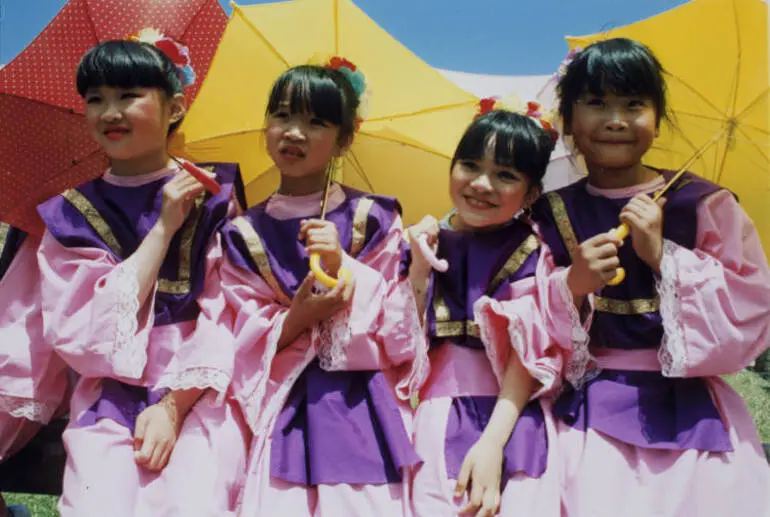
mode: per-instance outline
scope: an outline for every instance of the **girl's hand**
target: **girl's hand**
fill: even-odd
[[[300,231],[298,238],[305,241],[306,246],[306,250],[308,254],[318,253],[321,257],[322,264],[327,273],[336,278],[342,261],[342,251],[336,226],[332,222],[318,219],[310,219],[301,222]]]
[[[620,221],[628,225],[634,250],[640,258],[656,272],[660,274],[660,263],[663,251],[663,240],[662,233],[663,215],[662,206],[666,203],[666,198],[661,198],[656,202],[646,194],[638,194],[631,199],[621,212]]]
[[[574,297],[579,298],[603,288],[615,275],[617,267],[621,264],[618,257],[618,248],[622,245],[622,241],[612,232],[607,232],[595,236],[581,243],[572,258],[572,263],[567,272],[567,285]]]
[[[195,199],[200,193],[204,191],[204,186],[187,172],[180,172],[163,187],[163,199],[160,217],[159,221],[167,232],[172,235],[182,226],[190,211],[194,205]]]
[[[420,222],[412,226],[407,229],[407,234],[412,253],[412,260],[409,272],[410,277],[427,277],[430,273],[432,266],[430,262],[421,252],[418,243],[420,236],[425,235],[427,239],[427,243],[431,251],[435,254],[438,247],[438,237],[440,228],[438,220],[432,216],[428,215],[423,218]]]
[[[313,287],[316,280],[311,272],[304,280],[293,299],[289,311],[289,316],[305,328],[309,328],[319,322],[329,319],[341,310],[345,309],[350,304],[355,291],[355,283],[352,279],[349,284],[341,279],[335,287],[324,293],[313,293]]]
[[[492,517],[496,515],[499,509],[501,497],[501,481],[504,444],[498,444],[482,436],[471,448],[465,457],[461,467],[454,493],[455,497],[461,497],[470,483],[471,487],[468,503],[460,510],[460,514],[473,514],[477,517]]]
[[[180,428],[176,412],[162,402],[146,408],[137,418],[134,436],[135,460],[137,464],[148,470],[156,472],[161,471],[167,464],[174,449]]]

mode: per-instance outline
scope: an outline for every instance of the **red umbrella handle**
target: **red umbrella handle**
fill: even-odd
[[[191,175],[205,187],[205,189],[215,195],[219,193],[221,189],[220,185],[215,180],[211,178],[207,172],[193,164],[185,160],[179,160],[175,159],[176,162],[181,165],[183,169]]]

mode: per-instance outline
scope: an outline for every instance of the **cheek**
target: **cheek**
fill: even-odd
[[[501,203],[506,209],[506,211],[510,211],[512,216],[522,208],[523,208],[527,192],[525,186],[515,186],[503,189],[500,193]]]
[[[455,202],[460,198],[462,194],[461,194],[467,182],[465,179],[463,174],[454,170],[450,173],[449,184],[449,190],[451,199]]]

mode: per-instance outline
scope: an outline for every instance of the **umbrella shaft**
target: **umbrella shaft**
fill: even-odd
[[[660,199],[671,186],[676,183],[681,176],[691,167],[693,163],[703,155],[709,147],[717,141],[725,133],[725,129],[723,129],[717,133],[707,142],[691,156],[666,185],[654,194],[653,201]]]

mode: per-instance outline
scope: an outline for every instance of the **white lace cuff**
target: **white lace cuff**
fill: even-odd
[[[133,261],[129,260],[122,263],[116,268],[114,277],[111,281],[109,288],[114,289],[116,294],[115,312],[116,324],[116,335],[112,356],[113,368],[116,374],[129,378],[141,378],[147,359],[146,348],[137,342],[138,314],[140,307],[138,297],[139,291],[137,267]]]
[[[49,422],[58,406],[57,404],[45,403],[26,398],[0,394],[0,413],[4,413],[16,418],[24,418],[24,419],[45,424]]]
[[[404,322],[405,334],[414,344],[415,349],[410,370],[407,376],[400,381],[396,387],[396,391],[400,398],[404,400],[409,400],[414,396],[418,394],[420,389],[426,380],[429,372],[428,346],[427,339],[422,323],[418,315],[416,303],[411,293],[408,297],[411,301],[411,305],[404,315],[407,320]],[[406,283],[404,288],[411,289],[410,285]]]
[[[663,252],[660,265],[661,277],[655,282],[660,301],[660,312],[664,329],[664,333],[661,346],[658,352],[658,356],[662,369],[663,375],[669,377],[680,377],[684,375],[687,361],[683,327],[681,317],[679,294],[679,271],[675,256],[679,246],[670,240],[663,240]]]
[[[196,388],[201,390],[212,389],[221,394],[225,393],[229,386],[231,378],[227,373],[219,369],[210,367],[195,367],[172,373],[162,375],[155,387],[156,390],[167,388],[171,390],[184,390]]]
[[[574,299],[566,281],[566,268],[556,279],[557,289],[562,303],[568,312],[571,324],[571,352],[569,361],[565,367],[565,378],[575,389],[579,389],[588,381],[597,375],[598,371],[589,350],[590,337],[588,331],[592,321],[593,309],[584,321],[574,303]],[[588,294],[585,301],[593,308],[593,295]]]
[[[322,369],[329,371],[335,371],[343,369],[346,362],[346,350],[351,340],[350,319],[350,306],[338,312],[331,318],[321,322],[313,327],[311,342],[319,358],[319,364]]]

